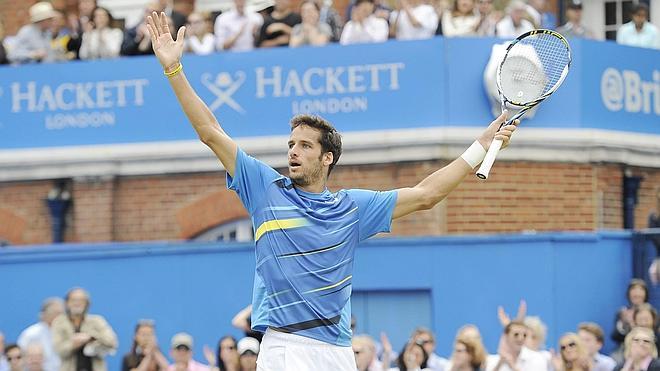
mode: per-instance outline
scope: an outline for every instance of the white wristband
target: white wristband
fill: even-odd
[[[460,157],[467,162],[468,165],[473,169],[481,163],[486,155],[486,151],[477,139],[472,144]]]

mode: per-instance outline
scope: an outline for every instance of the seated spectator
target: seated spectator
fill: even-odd
[[[275,0],[275,7],[272,13],[264,19],[264,23],[261,27],[257,41],[257,46],[262,48],[267,47],[280,47],[289,45],[290,37],[292,30],[294,26],[301,23],[301,18],[299,14],[292,11],[291,4],[291,0]]]
[[[308,45],[311,46],[321,46],[327,44],[330,40],[332,36],[332,31],[330,27],[327,23],[321,23],[319,20],[319,9],[316,3],[312,0],[306,0],[301,5],[301,14],[302,22],[294,26],[291,35],[289,46],[292,47],[296,47]]]
[[[216,45],[217,50],[246,51],[253,50],[255,43],[255,36],[263,23],[262,16],[254,12],[245,9],[245,0],[234,0],[234,9],[224,13],[216,18],[214,27],[215,31]]]
[[[24,366],[23,355],[20,347],[16,344],[8,344],[5,349],[4,355],[8,363],[8,371],[25,371]]]
[[[612,371],[616,366],[616,362],[610,357],[599,353],[604,344],[604,334],[602,329],[598,324],[590,322],[579,323],[578,330],[578,336],[581,342],[584,346],[588,356],[591,361],[592,367],[591,371]]]
[[[573,0],[568,3],[566,15],[567,22],[556,30],[567,38],[584,38],[593,39],[595,34],[582,24],[582,4],[580,0]]]
[[[120,51],[123,39],[123,30],[113,27],[114,23],[114,19],[108,9],[102,7],[98,7],[93,11],[92,29],[83,33],[81,47],[79,53],[81,59],[88,60],[93,59],[114,58],[119,56]]]
[[[387,21],[373,15],[374,5],[374,0],[357,0],[355,7],[351,14],[351,20],[345,25],[339,42],[344,45],[353,44],[382,42],[387,41],[389,32]]]
[[[454,342],[454,346],[451,358],[445,369],[447,371],[480,371],[485,369],[486,365],[486,353],[483,345],[480,339],[478,340],[473,337],[457,337]]]
[[[547,363],[541,354],[530,349],[524,345],[529,330],[525,324],[519,320],[512,320],[506,326],[499,344],[498,354],[488,356],[487,367],[487,371],[547,371]]]
[[[140,55],[146,55],[153,54],[153,49],[151,45],[151,40],[149,34],[147,22],[147,16],[151,16],[153,12],[160,12],[161,8],[160,3],[152,1],[146,5],[144,10],[143,19],[139,24],[125,31],[120,51],[120,54],[125,56]],[[171,28],[170,30],[175,36],[178,30],[173,28],[173,24],[171,24]],[[172,21],[168,18],[170,22]]]
[[[329,25],[332,33],[331,41],[338,42],[340,37],[343,23],[341,18],[338,12],[333,8],[331,3],[329,3],[324,0],[314,0],[316,5],[319,9],[319,22],[327,24]]]
[[[442,19],[443,35],[448,37],[461,36],[476,36],[477,32],[477,27],[479,26],[480,18],[475,9],[475,5],[474,0],[456,0],[452,10],[444,13]]]
[[[423,327],[417,327],[411,335],[411,341],[422,346],[428,357],[427,363],[430,370],[443,370],[448,362],[448,360],[435,354],[436,342],[433,332],[427,328]]]
[[[390,17],[393,10],[386,4],[383,3],[383,0],[374,0],[374,9],[371,13],[376,17],[384,19],[389,24]],[[346,14],[347,14],[346,19],[351,20],[353,16],[353,11],[357,5],[357,1],[354,1],[348,6]]]
[[[237,343],[235,339],[231,336],[225,336],[220,339],[218,344],[217,353],[216,351],[217,357],[216,358],[219,371],[240,371],[239,358],[237,348]]]
[[[39,343],[34,342],[27,345],[24,352],[25,358],[24,362],[25,366],[25,371],[45,371],[44,367],[45,363],[45,359],[43,346]]]
[[[390,18],[390,35],[399,40],[415,40],[433,38],[437,29],[439,20],[436,11],[432,6],[427,4],[422,0],[399,0],[400,9],[391,13]]]
[[[27,349],[28,345],[36,343],[41,344],[45,364],[43,368],[47,371],[60,371],[60,359],[53,346],[51,327],[55,319],[64,312],[64,305],[62,299],[58,298],[48,298],[42,304],[39,316],[39,322],[32,325],[23,330],[19,336],[17,342],[23,349]]]
[[[93,12],[97,5],[96,0],[78,0],[78,12],[77,17],[74,13],[70,14],[68,22],[71,30],[71,37],[67,46],[68,51],[74,54],[74,59],[79,59],[79,52],[82,42],[82,36],[85,31],[90,31],[94,28],[92,24]]]
[[[241,371],[256,371],[257,365],[257,358],[260,348],[260,344],[258,340],[252,337],[245,337],[238,341],[237,347],[239,358],[240,367]]]
[[[12,47],[9,51],[8,59],[13,63],[23,64],[24,63],[47,62],[53,62],[55,58],[51,45],[52,34],[51,32],[53,19],[57,14],[50,3],[46,2],[38,2],[30,7],[29,11],[31,23],[20,28],[16,36]]]
[[[209,367],[198,362],[193,359],[193,339],[189,334],[181,332],[174,335],[171,340],[171,348],[170,355],[174,362],[174,363],[168,366],[168,371],[210,371]]]
[[[75,371],[86,370],[103,371],[107,370],[105,356],[115,351],[117,346],[117,338],[112,328],[102,316],[89,314],[90,301],[89,294],[83,288],[73,288],[67,294],[65,298],[66,313],[62,314],[55,319],[52,326],[53,344],[61,359],[61,371]]]
[[[586,350],[581,343],[578,337],[575,333],[567,333],[560,338],[559,345],[559,353],[552,358],[553,370],[556,371],[591,371],[591,363]]]
[[[632,9],[631,21],[621,26],[617,32],[617,43],[624,45],[660,49],[660,35],[657,27],[649,22],[648,23],[649,7],[644,3],[639,3]]]
[[[140,320],[136,325],[132,344],[129,353],[125,354],[122,360],[122,371],[165,371],[169,367],[168,362],[162,353],[158,346],[155,334],[155,326],[153,321],[149,320]]]
[[[614,371],[660,371],[660,360],[656,359],[658,355],[655,343],[654,333],[650,329],[635,327],[626,335],[624,342],[624,362],[616,367]]]
[[[0,21],[0,65],[9,63],[9,61],[7,58],[7,53],[4,44],[5,34],[4,30],[4,26],[1,20]]]
[[[356,361],[357,367],[357,371],[373,371],[376,369],[380,369],[378,360],[376,356],[376,348],[373,339],[367,335],[358,335],[352,337],[352,346]]]
[[[615,325],[610,338],[617,343],[618,348],[612,356],[617,362],[621,362],[623,359],[623,343],[625,337],[633,326],[635,320],[633,320],[635,308],[644,303],[648,302],[648,289],[646,283],[640,279],[632,279],[627,288],[626,297],[628,301],[628,306],[620,309],[617,313],[615,319]]]
[[[535,27],[536,28],[551,29],[555,29],[557,26],[557,20],[555,15],[547,10],[548,5],[546,0],[528,0],[526,11],[531,18]]]
[[[493,0],[478,0],[478,7],[479,21],[476,32],[478,36],[486,36],[490,37],[495,36],[497,23],[502,19],[502,15],[500,11],[496,11],[493,6]]]
[[[193,12],[188,18],[188,29],[186,30],[185,51],[198,55],[207,55],[213,53],[215,50],[215,37],[210,31],[208,15],[196,12]]]
[[[523,33],[533,30],[534,26],[531,22],[524,18],[526,15],[526,4],[520,0],[512,0],[507,9],[507,14],[496,26],[496,36],[501,38],[510,39],[514,39]]]
[[[405,345],[398,357],[396,362],[398,367],[391,367],[389,371],[405,371],[428,370],[427,367],[428,355],[421,344],[411,341]]]

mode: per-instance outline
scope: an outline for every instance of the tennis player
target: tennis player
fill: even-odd
[[[210,110],[191,87],[184,73],[181,62],[185,28],[179,28],[176,41],[170,34],[165,15],[154,13],[148,20],[154,50],[186,115],[202,141],[214,152],[227,170],[227,186],[236,192],[250,214],[255,227],[256,263],[253,296],[252,329],[265,333],[258,357],[258,371],[355,371],[356,365],[351,346],[350,305],[354,251],[358,243],[377,233],[389,231],[392,220],[419,210],[429,209],[446,197],[481,162],[493,138],[500,138],[507,145],[516,125],[507,125],[497,132],[506,115],[499,116],[461,157],[430,175],[414,187],[382,192],[366,190],[341,190],[333,194],[326,187],[326,181],[342,152],[341,136],[331,124],[319,117],[304,115],[294,117],[291,122],[291,132],[288,144],[288,177],[281,175],[273,169],[243,152],[223,130]]]

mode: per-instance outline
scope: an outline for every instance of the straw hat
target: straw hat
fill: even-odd
[[[56,12],[53,8],[51,4],[47,2],[39,2],[30,7],[29,12],[31,22],[35,23],[52,18],[56,17]]]

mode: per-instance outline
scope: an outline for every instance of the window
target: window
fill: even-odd
[[[604,2],[605,10],[605,31],[606,39],[611,40],[616,40],[616,32],[620,26],[630,21],[630,14],[633,6],[637,4],[639,0],[607,0]]]
[[[219,225],[207,230],[192,238],[193,241],[208,241],[239,242],[252,241],[254,238],[251,220],[248,218],[233,221]]]

